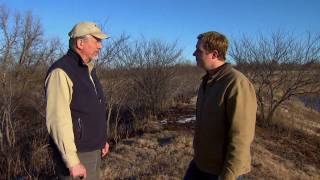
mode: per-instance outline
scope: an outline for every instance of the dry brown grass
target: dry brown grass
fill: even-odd
[[[140,137],[131,138],[123,141],[115,147],[104,161],[103,170],[103,179],[182,179],[189,162],[192,158],[193,151],[192,148],[192,133],[185,131],[165,131],[152,134],[145,134]],[[309,144],[313,141],[302,142],[305,140],[299,140],[295,142],[296,136],[280,138],[269,133],[264,129],[258,128],[255,140],[252,146],[253,161],[252,162],[252,171],[244,177],[247,179],[320,179],[319,166],[319,157],[317,157],[318,150],[315,144]]]
[[[192,150],[192,138],[191,134],[171,131],[164,131],[152,134],[144,134],[144,136],[127,139],[123,141],[115,147],[105,160],[103,166],[103,179],[181,179],[183,176],[189,162],[192,158],[193,151]]]
[[[192,143],[193,136],[192,127],[188,126],[173,128],[172,126],[163,128],[158,123],[153,121],[151,127],[147,128],[152,130],[141,136],[124,140],[112,149],[109,155],[104,159],[103,168],[103,179],[182,179],[193,154]],[[319,131],[314,131],[314,135],[310,134],[307,128],[299,128],[288,123],[287,126],[277,126],[265,128],[257,126],[255,139],[252,145],[252,170],[249,174],[245,175],[244,179],[309,179],[320,179],[320,148]],[[277,118],[283,117],[283,121],[279,124],[291,121],[291,117],[297,117],[294,121],[305,124],[319,123],[319,119],[320,113],[309,109],[297,101],[292,101],[281,108],[287,109],[287,113],[282,114],[282,116],[277,115]]]
[[[320,175],[319,171],[320,165],[319,158],[319,140],[315,137],[306,137],[306,134],[296,131],[288,133],[287,131],[272,132],[267,129],[257,127],[256,132],[256,136],[252,148],[253,157],[252,166],[252,172],[245,176],[248,179],[319,179]]]
[[[299,130],[304,132],[310,135],[314,135],[319,137],[320,139],[320,112],[317,111],[311,108],[306,107],[302,102],[296,99],[292,99],[281,106],[276,113],[274,119],[274,121],[282,126],[286,127],[287,129],[294,130]]]

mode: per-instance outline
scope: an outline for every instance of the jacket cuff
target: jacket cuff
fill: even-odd
[[[221,174],[219,179],[224,180],[236,180],[237,178],[237,176],[228,168],[227,168],[221,173],[223,174]]]
[[[72,153],[65,155],[64,158],[65,163],[68,168],[72,167],[80,163],[79,157],[78,157],[77,153]]]

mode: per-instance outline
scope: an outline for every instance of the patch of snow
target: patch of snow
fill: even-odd
[[[196,120],[196,117],[194,116],[190,117],[183,118],[178,120],[177,122],[182,124],[189,123]]]
[[[167,119],[163,119],[165,120],[161,120],[160,123],[163,124],[167,124],[167,122],[168,124]]]

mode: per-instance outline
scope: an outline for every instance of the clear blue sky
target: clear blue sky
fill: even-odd
[[[49,37],[59,37],[63,43],[67,44],[67,34],[75,23],[81,21],[94,21],[100,24],[106,23],[106,31],[113,37],[118,36],[123,32],[129,35],[133,38],[138,38],[142,35],[147,38],[152,38],[161,39],[169,42],[178,41],[178,46],[184,49],[184,57],[193,61],[192,53],[194,49],[196,41],[196,37],[199,33],[211,30],[222,32],[229,37],[236,37],[244,33],[250,35],[254,35],[260,32],[265,33],[269,33],[273,31],[282,30],[288,31],[298,34],[308,31],[314,33],[320,33],[320,0],[209,0],[0,0],[0,4],[4,4],[12,11],[17,11],[24,12],[31,10],[34,16],[39,17],[44,28],[45,35]]]

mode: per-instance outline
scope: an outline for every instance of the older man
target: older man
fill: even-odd
[[[101,85],[97,77],[93,62],[98,58],[98,54],[102,46],[102,40],[108,38],[106,34],[102,32],[96,24],[91,22],[80,22],[73,27],[69,34],[69,49],[67,54],[53,64],[48,71],[45,83],[47,103],[46,108],[46,125],[51,138],[51,143],[53,150],[56,173],[60,179],[69,179],[79,177],[83,177],[89,179],[99,179],[99,173],[101,157],[105,156],[108,152],[109,146],[107,142],[105,100]]]
[[[225,62],[228,45],[228,40],[223,34],[216,32],[206,32],[198,36],[198,40],[194,54],[199,67],[206,71],[206,75],[204,76],[198,92],[198,96],[196,108],[196,124],[194,140],[193,144],[194,148],[194,158],[191,162],[185,176],[185,180],[196,179],[206,179],[219,180],[217,179],[233,180],[250,171],[250,146],[253,141],[257,108],[255,91],[253,86],[247,78],[243,74],[236,70],[229,64]]]

